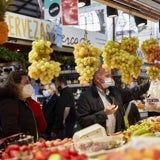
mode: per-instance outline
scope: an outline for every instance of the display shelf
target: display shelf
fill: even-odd
[[[78,72],[75,70],[63,70],[59,73],[62,74],[73,74]]]
[[[89,87],[90,85],[91,84],[86,85],[76,84],[68,84],[69,87],[75,88],[79,87],[77,88],[82,87]]]

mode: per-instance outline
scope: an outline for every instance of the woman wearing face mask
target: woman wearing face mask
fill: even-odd
[[[124,111],[123,106],[125,103],[138,98],[149,89],[149,82],[146,83],[135,87],[131,89],[125,88],[127,89],[122,89],[118,88],[114,85],[114,81],[111,76],[111,73],[104,70],[102,66],[100,66],[96,72],[95,72],[92,85],[85,91],[81,94],[78,100],[77,105],[78,122],[79,122],[81,128],[84,128],[93,124],[98,123],[104,127],[105,127],[108,133],[112,133],[124,130],[125,129],[124,118]]]
[[[37,141],[37,128],[35,119],[33,114],[26,100],[28,92],[28,88],[31,88],[30,82],[26,72],[24,71],[11,71],[9,75],[3,86],[1,86],[0,91],[0,126],[2,129],[2,133],[3,137],[6,137],[14,134],[21,133],[22,133],[34,136],[34,141]]]

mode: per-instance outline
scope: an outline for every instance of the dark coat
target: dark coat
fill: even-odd
[[[129,106],[130,104],[131,106],[130,110],[127,116],[128,118],[129,125],[133,125],[137,123],[137,122],[141,120],[140,114],[138,109],[135,103],[133,102],[129,102],[131,103],[126,103],[124,106],[125,112]]]
[[[26,103],[23,101],[16,98],[14,92],[11,91],[13,90],[6,88],[0,88],[0,125],[2,129],[3,138],[17,133],[21,133],[28,134],[34,136],[34,139],[36,142],[37,138],[37,134],[36,123],[34,117],[30,108],[27,103]]]
[[[53,95],[51,96],[53,97],[49,97],[46,99],[44,101],[42,108],[44,115],[45,118],[47,123],[47,127],[45,133],[50,134],[51,134],[51,132],[57,133],[59,128],[59,124],[56,123],[58,114],[57,115],[57,110],[58,104],[57,104],[59,97],[55,94]]]
[[[92,86],[82,93],[77,103],[77,108],[78,120],[81,127],[82,128],[98,123],[104,127],[106,128],[106,122],[107,116],[104,112],[104,106],[102,101],[99,95],[96,87],[94,83]],[[120,89],[114,86],[108,88],[109,92],[110,92],[108,97],[110,102],[116,105],[118,105],[118,109],[116,113],[115,112],[116,118],[116,128],[115,132],[120,131],[125,129],[124,121],[123,116],[124,116],[124,112],[123,105],[128,102],[134,99],[137,99],[148,90],[149,86],[149,82],[147,82],[147,83],[139,85],[134,88],[130,89],[126,88],[124,89]]]

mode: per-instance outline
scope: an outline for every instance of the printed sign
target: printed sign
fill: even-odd
[[[44,12],[44,18],[47,20],[55,20],[61,17],[61,4],[60,0],[45,0],[44,5],[44,9],[45,7]]]
[[[78,25],[78,0],[61,0],[62,10],[62,25]]]

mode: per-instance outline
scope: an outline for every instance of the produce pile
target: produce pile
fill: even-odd
[[[98,66],[100,61],[99,56],[100,58],[101,53],[100,49],[96,48],[91,45],[88,44],[84,42],[85,43],[80,43],[76,45],[75,44],[74,51],[74,55],[76,66],[75,68],[76,70],[80,75],[78,79],[80,82],[80,84],[85,85],[89,84],[93,78],[94,71],[95,72],[98,68]]]
[[[53,51],[53,49],[51,47],[51,42],[49,41],[39,40],[37,41],[33,41],[32,44],[32,49],[29,53],[29,61],[31,64],[28,68],[28,72],[29,76],[35,80],[40,80],[41,84],[45,85],[51,83],[51,82],[54,77],[58,77],[61,69],[60,67],[60,63],[58,62],[53,61],[55,60],[50,60],[50,53],[54,52]]]
[[[137,79],[140,73],[141,69],[140,69],[143,63],[142,59],[141,58],[137,56],[136,51],[139,45],[139,41],[136,37],[126,38],[128,37],[123,37],[121,43],[120,43],[113,41],[108,41],[105,45],[103,49],[102,58],[103,56],[103,66],[105,70],[118,69],[121,73],[122,81],[127,84],[130,84],[133,78]]]
[[[109,153],[105,154],[107,155],[100,156],[96,159],[101,160],[158,160],[160,156],[160,147],[158,146],[153,146],[143,149],[139,150],[135,148],[131,148],[124,150],[117,151],[113,151]]]
[[[86,160],[87,158],[88,157],[84,154],[80,154],[72,147],[72,139],[66,138],[62,140],[59,139],[50,141],[38,142],[33,144],[25,145],[20,146],[16,144],[9,145],[3,153],[2,156],[2,160],[11,159],[31,160]]]
[[[140,121],[138,124],[132,125],[126,130],[123,132],[124,136],[124,140],[127,141],[129,141],[132,136],[155,136],[157,132],[160,132],[160,116],[156,116],[158,117],[151,117]]]
[[[160,72],[160,48],[159,44],[158,39],[150,38],[152,39],[146,40],[142,43],[141,48],[148,63],[152,65],[151,66],[147,68],[147,73],[150,77],[150,79],[155,80],[158,76]]]

